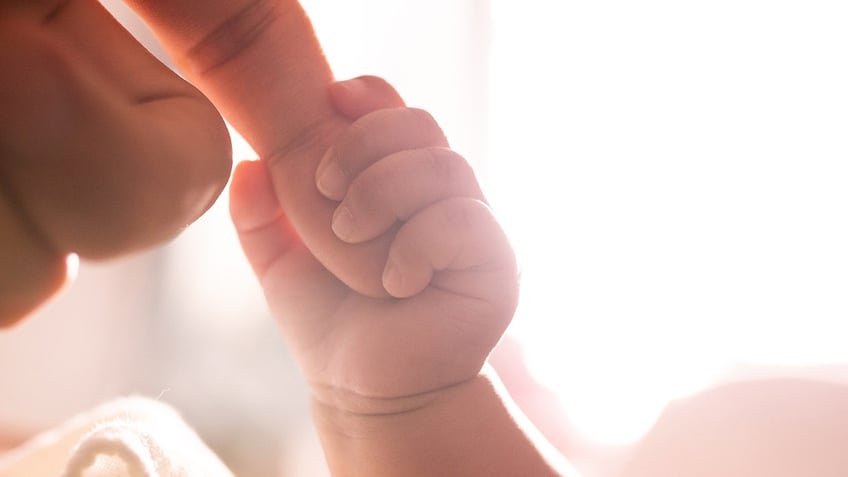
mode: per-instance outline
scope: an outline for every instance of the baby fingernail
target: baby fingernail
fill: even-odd
[[[319,172],[317,181],[317,185],[320,192],[329,198],[337,200],[341,200],[344,195],[346,183],[346,177],[344,173],[336,163],[332,162]]]
[[[352,79],[338,82],[337,87],[341,88],[350,95],[357,96],[366,91],[366,87],[363,80],[360,78],[354,78]]]
[[[384,288],[391,294],[393,294],[393,290],[398,290],[402,284],[402,277],[398,268],[393,261],[389,260],[384,271],[382,279]]]
[[[353,228],[353,217],[350,211],[347,207],[343,206],[336,210],[332,222],[332,228],[334,232],[339,238],[344,240],[350,236]]]

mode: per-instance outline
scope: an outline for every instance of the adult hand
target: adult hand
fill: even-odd
[[[316,186],[316,173],[319,162],[329,147],[351,121],[332,107],[327,92],[333,77],[306,15],[297,0],[128,0],[128,4],[148,22],[176,63],[189,79],[207,95],[224,115],[243,135],[269,168],[276,197],[297,234],[322,264],[347,285],[369,296],[387,296],[380,279],[384,257],[394,234],[387,234],[364,244],[348,244],[338,239],[328,226],[337,203],[320,194]],[[436,123],[422,123],[422,135],[440,136],[441,132]]]
[[[3,4],[2,61],[17,72],[2,79],[2,123],[4,203],[0,215],[7,225],[0,236],[4,243],[3,316],[15,318],[42,301],[64,280],[64,259],[70,251],[85,257],[104,257],[154,244],[170,236],[196,216],[218,192],[229,153],[222,124],[209,104],[190,86],[175,77],[131,40],[94,0],[18,2]],[[392,237],[390,233],[365,244],[346,244],[326,227],[336,203],[320,194],[314,184],[317,165],[329,146],[351,122],[331,107],[326,91],[334,80],[309,21],[297,0],[127,0],[127,4],[147,21],[181,70],[245,137],[268,164],[277,198],[300,236],[320,261],[345,283],[370,296],[387,296],[379,279],[381,263]],[[40,128],[56,131],[51,135],[34,133]],[[442,134],[434,124],[428,124],[434,134]],[[47,111],[33,104],[49,104]]]
[[[169,239],[208,208],[224,186],[231,166],[229,137],[219,113],[202,94],[154,58],[123,29],[96,0],[8,0],[0,4],[0,154],[0,325],[12,323],[46,300],[67,280],[66,259],[73,252],[85,258],[105,258],[145,248]]]

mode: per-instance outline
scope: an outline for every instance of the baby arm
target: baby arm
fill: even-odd
[[[529,476],[564,475],[566,464],[530,427],[503,391],[494,373],[486,367],[486,359],[512,317],[517,302],[518,274],[512,249],[484,199],[468,162],[450,149],[433,119],[423,111],[405,107],[390,85],[371,77],[333,85],[330,94],[337,109],[355,121],[336,141],[318,165],[316,186],[323,195],[337,203],[330,226],[339,239],[354,245],[382,237],[391,243],[381,262],[382,282],[389,298],[374,298],[356,292],[321,265],[288,224],[272,190],[268,172],[260,162],[240,165],[231,188],[233,217],[247,255],[261,281],[272,310],[283,328],[284,336],[304,372],[313,395],[313,413],[333,476],[420,476],[429,475]]]

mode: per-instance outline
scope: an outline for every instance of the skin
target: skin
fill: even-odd
[[[151,56],[96,1],[80,0],[71,2],[5,1],[0,7],[0,104],[0,221],[0,325],[10,325],[25,316],[63,286],[68,277],[67,261],[71,253],[90,259],[102,259],[143,249],[171,238],[208,208],[223,188],[229,174],[231,158],[228,133],[219,114],[206,97]]]
[[[513,250],[484,199],[470,165],[447,147],[446,139],[426,126],[433,119],[419,110],[404,108],[398,95],[382,80],[367,77],[332,85],[329,95],[337,109],[356,121],[340,134],[318,164],[315,183],[320,193],[336,202],[329,228],[344,242],[357,245],[385,236],[391,237],[389,249],[381,259],[380,280],[391,297],[372,297],[345,283],[319,261],[299,235],[273,192],[271,173],[264,162],[240,163],[231,188],[231,213],[244,249],[263,287],[270,306],[312,390],[314,415],[333,476],[383,475],[426,476],[444,475],[517,476],[571,475],[567,465],[531,427],[503,391],[495,373],[484,364],[512,316],[517,302],[518,274]]]
[[[1,114],[3,247],[15,268],[3,268],[5,317],[10,322],[41,302],[63,283],[67,254],[103,258],[153,245],[174,235],[209,205],[227,177],[229,148],[218,110],[244,135],[263,160],[239,166],[232,184],[232,215],[243,246],[313,394],[315,419],[333,475],[535,475],[564,475],[566,466],[524,421],[484,363],[511,318],[517,299],[517,273],[513,254],[464,159],[451,152],[435,120],[423,111],[407,108],[391,87],[373,77],[336,85],[307,17],[295,0],[133,0],[126,2],[149,23],[183,73],[202,94],[151,59],[109,18],[95,0],[61,2],[5,2],[2,7],[3,34],[13,41],[1,43],[0,61],[15,72],[3,78]],[[11,283],[30,273],[23,286]]]

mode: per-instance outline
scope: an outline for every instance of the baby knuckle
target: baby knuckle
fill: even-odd
[[[462,191],[466,189],[468,185],[477,185],[476,176],[471,166],[463,156],[450,149],[442,147],[432,147],[424,150],[425,156],[425,161],[434,182],[439,184],[445,189],[453,191],[459,190]]]
[[[452,150],[448,150],[449,152],[448,156],[453,172],[453,179],[463,185],[470,183],[476,185],[477,181],[476,175],[470,163],[460,154]]]
[[[424,165],[431,176],[440,184],[451,182],[456,174],[456,169],[448,149],[434,147],[422,149]]]
[[[345,200],[351,207],[362,213],[373,214],[377,211],[385,208],[387,201],[385,195],[385,187],[383,187],[379,177],[363,174],[358,177],[352,182]]]
[[[362,122],[358,121],[351,124],[341,143],[341,147],[337,151],[337,159],[341,164],[367,151],[371,151],[375,149],[375,137],[372,131]]]
[[[412,117],[416,123],[417,129],[427,136],[430,137],[432,142],[443,145],[447,145],[447,141],[443,131],[436,120],[428,111],[417,108],[407,108],[408,113],[412,115]]]
[[[478,213],[475,209],[473,201],[462,199],[456,199],[443,202],[440,208],[442,221],[445,223],[446,227],[461,230],[473,229],[477,225]]]

